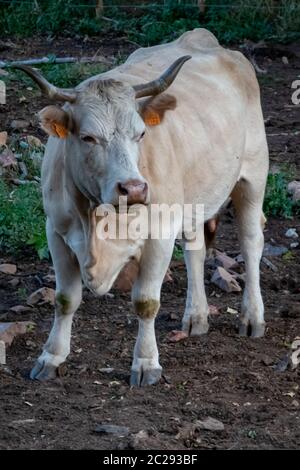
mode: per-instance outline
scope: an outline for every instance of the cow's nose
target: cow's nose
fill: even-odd
[[[127,204],[145,204],[147,199],[148,187],[147,183],[143,182],[139,180],[130,180],[123,183],[119,182],[117,185],[117,191],[120,196],[127,196]]]

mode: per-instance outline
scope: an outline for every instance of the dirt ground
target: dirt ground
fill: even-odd
[[[32,258],[14,259],[2,256],[0,262],[16,262],[19,268],[16,276],[0,275],[0,321],[33,320],[37,325],[33,331],[17,338],[7,352],[7,367],[0,367],[0,449],[213,449],[300,449],[300,368],[279,372],[274,365],[290,351],[290,345],[300,333],[300,251],[297,247],[290,259],[270,258],[279,271],[274,272],[265,265],[261,266],[262,288],[266,311],[267,330],[264,338],[255,340],[239,337],[236,332],[237,316],[226,312],[228,307],[240,310],[241,294],[227,294],[210,284],[211,270],[207,266],[206,275],[209,303],[219,307],[219,313],[210,316],[210,333],[200,338],[191,338],[172,344],[168,339],[169,331],[180,328],[186,293],[186,277],[184,265],[176,263],[171,267],[173,281],[164,284],[161,310],[157,320],[157,336],[164,376],[158,385],[139,389],[131,389],[128,384],[132,353],[137,330],[137,321],[132,312],[129,295],[112,290],[113,296],[97,299],[87,291],[74,323],[71,354],[58,379],[45,385],[28,380],[28,373],[40,351],[50,329],[53,313],[52,308],[45,305],[21,314],[10,313],[9,307],[23,303],[27,295],[42,286],[54,287],[54,283],[43,278],[53,271],[47,262],[38,263]],[[258,65],[267,69],[267,74],[260,76],[263,106],[267,129],[272,165],[286,164],[300,178],[299,154],[300,150],[299,109],[291,106],[291,83],[299,77],[300,61],[300,45],[268,47],[257,56]],[[17,42],[17,48],[0,51],[4,59],[44,55],[53,52],[68,55],[94,53],[101,47],[102,54],[111,55],[121,48],[122,41],[113,45],[93,39],[84,43],[72,40],[49,44],[44,40]],[[47,103],[39,98],[23,106],[13,97],[21,93],[29,97],[31,92],[14,82],[14,89],[8,89],[8,105],[2,111],[1,119],[8,130],[11,119],[27,118]],[[222,220],[216,245],[230,255],[237,255],[239,250],[234,222],[229,211]],[[266,240],[289,247],[291,240],[284,236],[286,229],[295,226],[300,234],[300,220],[269,219],[265,232]],[[206,417],[213,417],[224,423],[224,431],[182,432],[196,421]],[[101,423],[128,426],[130,433],[125,437],[95,433],[96,425]],[[147,432],[145,439],[137,439],[134,435],[143,430]],[[14,288],[7,281],[18,278],[19,282]],[[123,52],[129,52],[133,47],[122,44]],[[32,127],[29,132],[41,136],[40,131]],[[104,368],[112,368],[112,372],[100,372]]]

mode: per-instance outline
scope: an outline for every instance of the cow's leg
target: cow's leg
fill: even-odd
[[[241,247],[241,252],[245,263],[246,275],[246,280],[242,303],[239,333],[243,336],[251,335],[253,337],[260,337],[264,335],[265,328],[264,315],[264,307],[260,287],[260,261],[262,254],[264,243],[263,228],[265,220],[262,210],[262,206],[264,194],[263,187],[259,192],[256,188],[256,183],[251,183],[250,181],[242,180],[238,184],[232,194],[233,201],[237,214],[239,236]]]
[[[189,250],[185,248],[184,253],[188,277],[188,287],[186,305],[185,311],[182,322],[182,330],[189,335],[194,336],[201,335],[207,333],[209,327],[208,318],[209,309],[206,297],[204,281],[204,265],[206,253],[205,243],[204,242],[202,248],[198,250]]]
[[[171,259],[174,245],[174,240],[147,240],[143,252],[140,264],[140,268],[138,277],[133,287],[132,298],[135,311],[138,316],[139,325],[138,334],[134,350],[134,355],[131,374],[131,385],[136,386],[150,385],[158,382],[161,376],[162,368],[159,363],[159,356],[155,334],[155,318],[158,312],[160,305],[160,293],[163,280]]]
[[[74,314],[81,302],[82,290],[80,271],[77,260],[72,252],[59,235],[54,232],[48,221],[47,226],[47,235],[49,247],[53,261],[56,277],[56,303],[54,323],[48,339],[41,355],[38,359],[35,366],[32,370],[30,375],[31,379],[36,379],[42,381],[56,377],[58,366],[65,361],[70,351],[70,344],[72,321]]]

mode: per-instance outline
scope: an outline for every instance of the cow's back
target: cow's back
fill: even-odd
[[[157,46],[137,50],[120,66],[99,76],[88,79],[112,78],[131,84],[143,83],[156,78],[173,62],[181,56],[189,54],[193,57],[185,63],[173,84],[169,87],[168,92],[176,97],[177,105],[174,111],[166,113],[166,117],[161,125],[149,128],[141,148],[140,168],[143,175],[150,182],[152,201],[169,203],[182,202],[190,203],[205,202],[206,218],[211,217],[228,197],[243,171],[246,142],[255,137],[258,146],[266,144],[260,102],[259,89],[253,67],[241,53],[228,50],[220,46],[213,34],[204,29],[197,29],[186,33],[173,42]]]

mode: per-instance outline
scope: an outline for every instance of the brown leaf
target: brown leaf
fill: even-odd
[[[188,335],[186,332],[179,330],[172,330],[170,334],[168,336],[168,340],[171,342],[178,342],[188,337]]]

